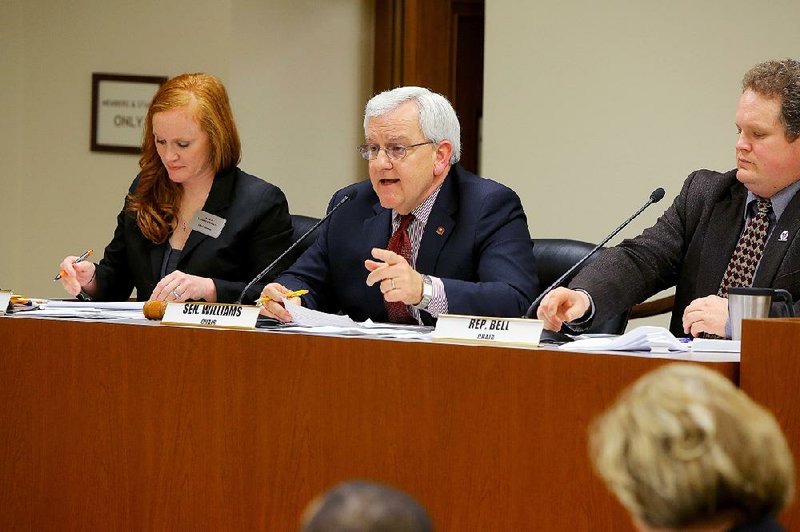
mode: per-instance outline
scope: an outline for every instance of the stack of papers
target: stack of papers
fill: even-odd
[[[648,351],[656,353],[677,352],[725,352],[736,353],[740,352],[740,341],[719,339],[685,338],[678,339],[665,328],[652,326],[641,326],[621,336],[583,337],[573,342],[561,345],[559,349],[570,350],[607,351]]]
[[[362,322],[355,322],[349,316],[325,313],[290,303],[284,300],[285,307],[292,317],[292,321],[290,325],[292,331],[316,334],[326,334],[352,336],[376,336],[386,338],[426,339],[431,338],[432,327],[383,323],[375,323],[370,320]]]
[[[621,336],[592,338],[582,339],[560,346],[561,349],[570,350],[628,351],[675,352],[690,351],[689,343],[680,341],[665,328],[652,326],[641,326]]]
[[[98,319],[145,319],[143,312],[143,302],[85,302],[50,300],[44,300],[31,310],[20,311],[17,315],[45,317],[83,318]]]

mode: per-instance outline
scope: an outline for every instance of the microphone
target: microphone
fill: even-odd
[[[278,264],[298,245],[303,241],[316,229],[324,222],[339,208],[344,204],[353,199],[357,196],[357,190],[354,189],[343,197],[325,216],[318,221],[307,231],[293,243],[279,256],[253,279],[242,291],[235,304],[241,304],[246,292],[256,283],[265,276]]]
[[[665,193],[664,189],[660,187],[652,192],[649,198],[644,205],[618,227],[599,244],[592,249],[589,253],[582,258],[554,282],[537,297],[530,306],[524,316],[526,318],[532,318],[538,306],[542,300],[549,292],[558,287],[580,266],[590,257],[601,248],[612,238],[638,216],[648,207],[652,204],[659,202],[664,197]]]

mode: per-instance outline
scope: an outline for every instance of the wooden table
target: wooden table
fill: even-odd
[[[344,479],[365,478],[388,482],[415,495],[429,510],[439,531],[632,530],[628,517],[592,472],[587,456],[586,426],[627,384],[668,360],[644,357],[301,335],[0,317],[0,479],[0,530],[296,530],[301,510],[313,496]],[[738,382],[738,363],[716,363],[713,367]]]
[[[744,320],[743,325],[740,387],[755,400],[773,412],[786,436],[794,457],[796,481],[800,487],[800,319],[763,319],[761,320]],[[800,490],[795,495],[795,503],[783,512],[780,519],[787,530],[800,530]]]

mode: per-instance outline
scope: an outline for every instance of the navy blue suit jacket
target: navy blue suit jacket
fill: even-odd
[[[270,263],[291,243],[292,229],[287,200],[280,188],[235,168],[216,175],[203,210],[226,219],[226,224],[217,239],[193,230],[185,244],[176,269],[188,274],[212,278],[215,284],[218,302],[233,302],[251,279],[263,268]],[[135,286],[139,301],[148,299],[159,280],[166,244],[156,244],[144,237],[137,224],[135,216],[123,208],[118,217],[114,237],[107,247],[96,271],[97,289],[95,300],[127,300]],[[248,291],[247,300],[251,301],[257,297],[266,281]],[[130,192],[136,191],[138,176],[130,187]]]
[[[445,180],[435,202],[423,234],[416,263],[417,271],[443,279],[450,313],[510,317],[521,317],[538,291],[538,281],[526,218],[519,197],[508,187],[453,166]],[[276,281],[291,289],[309,288],[310,293],[303,297],[303,305],[330,313],[343,312],[358,321],[371,320],[384,322],[388,319],[379,285],[366,286],[368,272],[363,262],[371,257],[372,248],[386,248],[391,232],[391,209],[382,208],[369,180],[341,189],[334,195],[328,210],[346,194],[357,191],[355,199],[341,207],[322,227],[316,242]],[[431,325],[435,321],[427,312],[421,312],[423,321]]]

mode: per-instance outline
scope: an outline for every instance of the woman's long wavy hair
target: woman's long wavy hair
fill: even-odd
[[[201,128],[209,137],[209,162],[215,173],[233,168],[239,163],[241,154],[240,142],[226,90],[220,81],[212,75],[201,73],[181,74],[169,80],[159,88],[151,103],[147,113],[144,128],[142,155],[139,162],[141,170],[138,186],[134,193],[128,195],[127,211],[135,213],[138,227],[146,238],[157,244],[165,242],[173,231],[182,196],[183,188],[169,179],[168,173],[158,154],[153,133],[152,118],[157,113],[187,107],[192,111]]]

